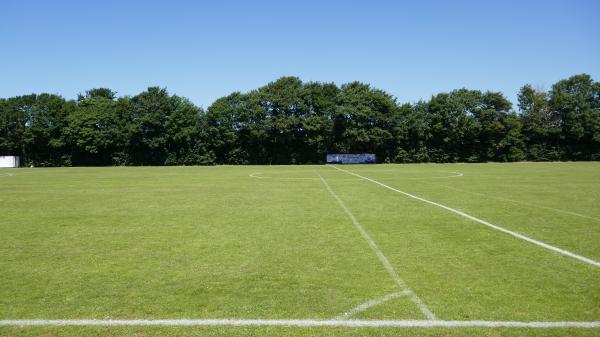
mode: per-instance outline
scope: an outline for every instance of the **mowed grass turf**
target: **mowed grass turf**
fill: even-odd
[[[293,319],[331,319],[369,301],[401,290],[321,180],[320,174],[364,228],[406,284],[440,320],[539,321],[600,321],[600,268],[532,244],[434,206],[407,197],[328,166],[228,166],[222,167],[139,167],[30,169],[0,170],[0,319],[178,319],[182,318]],[[403,191],[434,201],[554,246],[600,261],[600,163],[518,163],[490,164],[353,165],[339,167],[376,180]],[[199,327],[0,327],[0,335],[115,335],[360,335],[493,336],[600,335],[599,328],[381,328]],[[350,319],[389,320],[423,320],[425,315],[404,295],[354,314]]]

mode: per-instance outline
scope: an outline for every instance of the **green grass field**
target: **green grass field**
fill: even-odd
[[[522,239],[434,205],[386,188],[381,184],[442,205],[595,262],[600,260],[600,163],[513,163],[489,164],[354,165],[337,167],[374,180],[379,184],[329,166],[152,167],[0,169],[0,320],[67,320],[210,319],[344,321],[426,321],[428,309],[438,321],[593,322],[598,327],[469,327],[234,326],[229,324],[202,326],[31,326],[0,323],[0,336],[205,336],[218,335],[259,336],[600,336],[600,267]]]

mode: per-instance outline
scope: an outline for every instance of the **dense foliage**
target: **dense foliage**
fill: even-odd
[[[526,85],[519,90],[517,113],[502,93],[462,89],[435,95],[428,101],[421,101],[414,104],[400,104],[390,94],[357,81],[339,87],[332,83],[304,82],[295,77],[285,77],[248,93],[236,92],[218,99],[205,111],[184,98],[170,94],[164,89],[153,87],[135,96],[117,97],[116,93],[106,88],[91,89],[73,101],[47,93],[0,99],[0,155],[21,155],[25,164],[39,166],[249,164],[322,163],[327,152],[345,153],[374,152],[380,162],[462,162],[540,160],[600,160],[600,83],[593,81],[589,75],[582,74],[556,82],[548,93]]]

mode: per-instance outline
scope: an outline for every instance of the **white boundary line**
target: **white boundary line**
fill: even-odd
[[[483,196],[487,198],[492,199],[514,203],[519,205],[522,207],[533,207],[537,208],[550,210],[556,212],[579,217],[592,220],[596,222],[600,222],[600,219],[590,216],[574,212],[550,207],[531,203],[507,198],[493,196],[483,193],[471,191],[454,187],[426,181],[426,183],[439,187],[443,187],[449,189],[471,194],[476,195]]]
[[[416,304],[426,318],[430,320],[435,320],[436,317],[420,298],[411,290],[399,276],[387,258],[382,252],[363,227],[333,190],[323,177],[315,170],[314,172],[318,175],[320,179],[328,191],[333,197],[349,217],[361,235],[367,242],[378,258],[400,289],[407,293],[412,302]]]
[[[515,232],[493,224],[458,210],[405,192],[389,186],[373,179],[345,170],[332,165],[327,165],[337,170],[350,174],[386,188],[409,197],[444,209],[489,227],[505,233],[520,239],[559,253],[576,259],[597,267],[600,267],[600,262],[594,260],[562,249],[545,243],[528,237],[519,233]]]
[[[600,321],[579,322],[575,321],[543,322],[533,321],[529,322],[517,321],[463,321],[441,320],[328,320],[306,319],[280,319],[276,320],[268,319],[131,319],[127,320],[65,319],[50,320],[34,319],[27,320],[0,320],[0,326],[17,326],[21,327],[32,326],[278,326],[301,327],[418,327],[428,328],[433,327],[487,327],[494,328],[498,327],[519,328],[600,328]]]
[[[391,293],[379,298],[374,299],[361,304],[350,310],[334,318],[336,320],[344,320],[348,319],[352,316],[368,309],[393,299],[404,296],[410,295],[410,293],[405,290],[400,292]]]

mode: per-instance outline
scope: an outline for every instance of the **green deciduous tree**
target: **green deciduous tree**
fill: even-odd
[[[388,158],[393,154],[389,150],[390,145],[394,143],[393,132],[393,120],[397,113],[398,107],[394,98],[381,90],[373,89],[369,85],[358,82],[354,82],[342,86],[337,99],[338,105],[334,117],[332,151],[339,152],[355,153],[360,152],[374,153],[380,158]]]
[[[520,90],[518,96],[518,102],[520,113],[520,117],[523,127],[522,133],[524,141],[526,145],[527,158],[534,161],[543,160],[559,160],[562,156],[559,141],[560,130],[559,125],[559,119],[551,113],[548,100],[548,94],[541,90],[536,90],[530,85],[525,85]]]
[[[559,123],[561,142],[565,151],[571,159],[579,160],[600,159],[600,84],[593,81],[589,75],[584,74],[575,76],[560,81],[553,85],[549,95],[549,104],[552,115]]]
[[[463,89],[433,95],[430,100],[401,104],[390,94],[360,82],[352,82],[338,87],[335,83],[303,82],[298,77],[284,77],[246,93],[236,92],[218,99],[204,111],[185,98],[169,94],[165,88],[152,87],[135,96],[117,97],[116,91],[106,88],[96,88],[79,95],[77,100],[66,100],[59,96],[48,94],[18,96],[0,100],[0,153],[22,156],[26,164],[41,165],[165,165],[322,163],[327,153],[375,153],[379,162],[460,162],[535,160],[600,160],[600,84],[583,74],[557,82],[549,92],[536,90],[530,85],[523,86],[518,95],[519,115],[512,108],[512,104],[502,93]]]
[[[128,137],[124,115],[128,106],[126,98],[115,100],[113,95],[94,95],[95,89],[91,89],[85,96],[80,95],[77,102],[77,106],[67,117],[67,125],[63,130],[64,137],[71,151],[71,158],[73,165],[115,165],[128,163],[126,149]]]

